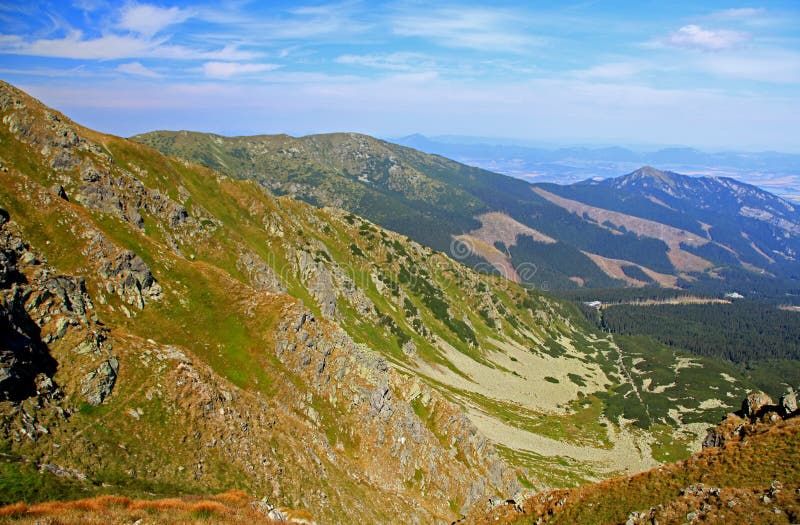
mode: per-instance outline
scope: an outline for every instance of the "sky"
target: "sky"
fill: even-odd
[[[556,144],[683,145],[710,150],[771,150],[800,152],[800,7],[798,0],[766,2],[665,1],[488,2],[388,1],[297,2],[226,0],[211,2],[109,2],[102,0],[26,2],[0,0],[0,79],[16,85],[86,126],[123,136],[159,129],[186,129],[232,135],[279,133],[298,135],[349,130],[384,137],[398,137],[409,134],[505,137]]]

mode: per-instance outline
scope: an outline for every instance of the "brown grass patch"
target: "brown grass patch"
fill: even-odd
[[[244,491],[236,489],[231,490],[214,496],[214,499],[221,502],[233,505],[244,505],[248,503],[251,499],[249,495]]]
[[[23,515],[28,512],[28,506],[23,503],[17,503],[15,504],[8,505],[0,508],[0,517],[15,517]]]
[[[0,523],[14,522],[23,525],[104,525],[108,523],[128,523],[142,518],[159,523],[214,523],[235,525],[274,522],[250,505],[252,497],[242,490],[231,490],[214,496],[188,496],[180,498],[168,498],[157,500],[135,500],[123,496],[105,495],[73,501],[54,501],[31,505],[22,502],[0,508]],[[314,523],[313,515],[304,510],[280,509],[290,517],[288,523]]]
[[[185,510],[190,505],[186,502],[177,498],[166,498],[168,499],[156,500],[149,500],[135,501],[129,506],[129,510],[143,510],[153,512],[160,512],[176,510]]]
[[[104,508],[111,507],[128,507],[132,504],[133,500],[129,497],[110,495],[102,495],[93,499]]]
[[[222,504],[216,501],[205,500],[194,504],[189,508],[189,512],[193,515],[205,517],[210,517],[224,514],[228,512],[229,508]]]

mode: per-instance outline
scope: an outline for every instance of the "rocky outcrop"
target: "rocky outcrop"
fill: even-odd
[[[800,392],[791,389],[781,397],[779,403],[775,404],[770,396],[763,392],[751,392],[743,401],[740,412],[728,414],[723,421],[716,426],[709,429],[705,438],[702,443],[703,448],[723,447],[728,442],[739,440],[773,424],[797,416],[800,412],[798,408],[798,400]]]
[[[102,362],[96,369],[88,373],[83,379],[81,383],[81,390],[87,401],[91,405],[96,406],[101,404],[111,393],[117,378],[119,367],[119,362],[114,356]]]
[[[770,396],[763,392],[753,392],[748,395],[743,402],[741,410],[742,414],[745,418],[754,418],[758,417],[766,411],[771,409],[775,406],[774,402]]]
[[[319,305],[322,315],[330,319],[334,319],[337,312],[337,307],[336,303],[338,295],[333,280],[331,273],[323,262],[315,259],[311,254],[303,250],[296,251],[296,264],[300,274],[300,278]]]
[[[519,489],[515,476],[507,469],[492,447],[459,408],[452,405],[437,392],[417,380],[398,373],[383,359],[365,347],[354,343],[343,331],[315,318],[312,313],[293,310],[287,311],[276,335],[276,351],[280,360],[313,387],[315,394],[337,406],[346,407],[347,412],[360,429],[360,454],[374,459],[363,467],[370,482],[389,490],[396,490],[401,481],[417,479],[431,499],[445,502],[457,495],[463,509],[468,509],[480,499],[496,493],[513,494]],[[299,400],[298,410],[306,412],[315,425],[325,424],[324,420],[308,410],[307,400]],[[435,414],[421,420],[418,413]]]
[[[785,418],[797,415],[800,410],[800,391],[792,389],[782,396],[779,404],[782,415]]]
[[[272,292],[286,293],[285,287],[276,273],[267,263],[251,250],[244,245],[240,245],[237,257],[236,264],[237,269],[245,275],[252,286],[257,289]]]
[[[31,251],[29,246],[13,233],[8,222],[8,214],[0,209],[0,288],[0,399],[18,401],[37,395],[37,384],[46,384],[56,369],[56,364],[42,339],[41,328],[29,310],[36,309],[52,298],[52,292],[43,286],[38,290],[28,282],[21,266],[35,265],[37,258]],[[69,283],[74,290],[74,283],[65,278],[42,279],[50,285],[50,289],[67,296],[62,283]],[[81,305],[82,297],[74,293],[70,294],[77,305]],[[65,302],[63,310],[71,311],[71,304]]]
[[[83,392],[90,404],[98,405],[112,392],[118,369],[118,362],[110,352],[110,345],[104,343],[103,330],[97,328],[93,304],[86,289],[85,278],[56,274],[43,257],[21,238],[15,226],[4,212],[0,212],[0,342],[0,399],[18,402],[37,396],[53,400],[61,395],[60,388],[53,379],[58,364],[51,354],[49,346],[66,337],[69,331],[78,330],[89,334],[76,351],[85,357],[82,365],[93,368],[83,379]]]
[[[82,184],[78,186],[75,201],[89,207],[118,217],[139,229],[144,229],[145,221],[140,210],[154,217],[171,232],[179,237],[191,237],[201,233],[202,229],[198,221],[190,216],[185,208],[158,190],[149,188],[134,174],[118,168],[112,171],[109,167],[98,168],[90,159],[83,161],[80,172]]]
[[[104,283],[106,291],[111,294],[116,294],[126,303],[142,309],[148,301],[161,299],[162,289],[153,276],[148,265],[142,259],[132,251],[122,249],[111,242],[101,233],[95,230],[87,230],[85,236],[88,242],[84,252],[95,266],[97,273]]]
[[[366,283],[356,283],[348,271],[333,260],[322,243],[316,246],[316,256],[305,250],[295,250],[293,261],[302,281],[319,305],[322,315],[329,319],[336,320],[340,317],[337,302],[340,298],[349,303],[363,319],[373,321],[377,319],[375,305],[364,292],[363,287]]]

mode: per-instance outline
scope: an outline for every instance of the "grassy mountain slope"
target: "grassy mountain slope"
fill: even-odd
[[[627,259],[664,271],[673,269],[666,255],[667,247],[660,240],[641,238],[633,234],[621,235],[595,223],[590,223],[534,193],[531,185],[523,181],[471,167],[443,158],[357,134],[331,134],[294,138],[283,136],[227,137],[200,133],[160,131],[132,137],[137,141],[150,145],[169,155],[174,155],[218,169],[234,177],[257,180],[277,193],[292,193],[312,203],[342,207],[441,251],[450,251],[473,265],[481,261],[480,252],[469,244],[465,254],[451,248],[453,236],[479,230],[482,225],[481,216],[486,213],[500,211],[523,224],[561,241],[561,256],[554,263],[546,257],[554,252],[546,243],[536,241],[536,247],[509,257],[515,267],[527,262],[543,269],[528,282],[540,288],[576,286],[573,276],[596,286],[621,284],[603,273],[580,250],[615,258],[623,249]],[[566,259],[579,259],[583,266],[600,275],[601,280],[571,273],[581,268],[562,269]]]
[[[645,167],[627,175],[602,181],[586,181],[568,186],[547,185],[549,189],[562,196],[606,209],[656,221],[662,224],[688,232],[681,242],[683,248],[719,265],[738,265],[747,268],[761,268],[784,277],[797,278],[800,228],[800,213],[793,204],[758,188],[729,178],[707,177],[692,177]]]
[[[632,472],[689,453],[707,424],[717,419],[748,386],[724,365],[597,334],[575,309],[497,276],[478,273],[433,250],[340,209],[314,207],[286,196],[277,199],[253,181],[239,181],[133,142],[84,129],[5,83],[0,86],[0,200],[2,231],[2,348],[0,364],[3,502],[28,501],[108,492],[132,496],[212,493],[237,488],[284,506],[305,508],[323,522],[448,521],[488,494],[512,494],[519,486],[564,486],[622,471]],[[421,181],[421,193],[437,185]]]
[[[286,136],[225,137],[201,133],[160,131],[132,137],[165,153],[205,164],[237,178],[255,179],[278,193],[291,193],[313,203],[343,207],[428,245],[466,259],[469,263],[540,288],[605,287],[655,282],[672,287],[680,276],[684,285],[690,285],[693,279],[740,282],[736,277],[718,270],[722,267],[770,272],[784,279],[797,279],[797,214],[787,203],[767,193],[729,179],[698,179],[644,168],[629,175],[601,183],[592,181],[563,187],[552,184],[537,185],[460,164],[441,157],[356,134],[330,134],[294,138]],[[519,230],[513,237],[486,235],[499,212],[534,232]],[[521,264],[539,270],[529,279],[522,279],[516,270]],[[632,277],[621,271],[622,266],[639,269]],[[455,236],[463,243],[460,251],[450,247]],[[674,192],[676,181],[685,191]],[[550,247],[548,237],[558,242]],[[498,242],[499,252],[490,250]]]
[[[738,435],[730,436],[722,446],[708,448],[684,461],[632,476],[613,479],[575,489],[539,493],[514,506],[501,504],[488,511],[477,508],[465,522],[474,524],[489,523],[568,523],[573,524],[606,523],[623,524],[678,523],[795,523],[800,515],[800,488],[797,481],[797,446],[800,441],[800,422],[797,417],[777,422],[750,422],[732,415],[722,425],[736,425]]]

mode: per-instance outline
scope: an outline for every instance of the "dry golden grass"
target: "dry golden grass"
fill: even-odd
[[[248,494],[239,490],[232,490],[210,497],[196,497],[168,498],[156,500],[133,500],[127,497],[107,495],[72,501],[54,501],[31,505],[17,503],[0,508],[0,523],[64,525],[88,525],[131,522],[141,519],[149,522],[179,524],[213,523],[226,524],[269,524],[274,522],[250,505],[252,500]],[[293,518],[302,519],[301,523],[314,523],[313,517],[306,510],[290,511]],[[290,517],[289,523],[295,523]]]
[[[800,416],[774,424],[761,423],[744,425],[741,439],[727,442],[723,447],[707,449],[682,462],[668,465],[628,477],[616,478],[572,489],[543,492],[525,501],[521,512],[512,505],[504,505],[489,513],[478,505],[463,523],[469,525],[548,523],[552,522],[576,524],[591,523],[625,523],[632,512],[654,508],[653,514],[640,522],[651,523],[654,516],[659,523],[682,523],[689,512],[703,512],[703,523],[795,523],[800,516],[800,492],[798,462],[800,451]],[[715,488],[719,493],[694,495],[686,488],[699,485]],[[779,482],[784,488],[775,495],[770,495],[772,482]]]
[[[28,511],[28,506],[23,503],[17,503],[0,508],[0,518],[7,517],[14,517],[18,516],[23,515]]]

